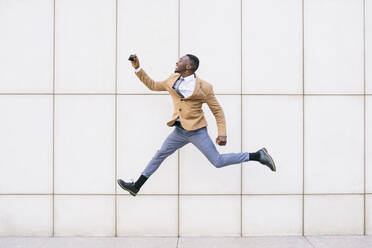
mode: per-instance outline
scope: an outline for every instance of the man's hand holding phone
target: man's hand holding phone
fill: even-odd
[[[131,54],[128,60],[130,60],[132,65],[135,69],[139,68],[140,65],[139,60],[136,54],[133,54],[132,56]]]

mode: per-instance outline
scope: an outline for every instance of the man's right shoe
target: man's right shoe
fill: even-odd
[[[263,148],[258,151],[258,152],[260,156],[259,161],[261,163],[269,167],[272,171],[276,171],[275,163],[274,162],[271,156],[269,155],[267,150],[265,149],[267,148]]]
[[[135,183],[133,182],[128,183],[120,179],[118,179],[117,182],[118,183],[120,187],[129,192],[132,196],[136,196],[136,195],[138,192],[140,190],[135,187]]]

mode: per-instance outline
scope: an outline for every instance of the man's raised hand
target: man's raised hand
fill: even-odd
[[[131,62],[132,66],[136,69],[140,66],[139,60],[136,54],[132,54],[134,55],[130,55],[129,59]]]

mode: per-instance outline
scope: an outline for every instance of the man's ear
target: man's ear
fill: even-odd
[[[192,68],[192,66],[190,65],[186,65],[186,69],[189,70],[193,69]]]

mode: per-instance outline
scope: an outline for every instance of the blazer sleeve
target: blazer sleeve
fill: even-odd
[[[146,87],[153,91],[166,91],[166,82],[167,80],[157,82],[150,78],[147,74],[142,68],[140,71],[136,72],[135,73],[138,78],[144,83]]]
[[[222,108],[216,98],[213,90],[213,86],[212,86],[206,98],[206,102],[208,105],[211,111],[215,117],[218,129],[218,136],[227,136],[226,133],[226,125],[225,116]]]

